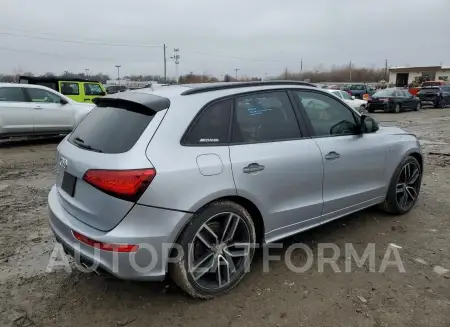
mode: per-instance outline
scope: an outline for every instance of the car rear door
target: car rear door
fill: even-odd
[[[26,96],[22,87],[0,87],[0,134],[6,135],[21,134],[33,133],[33,111],[26,99]]]
[[[72,81],[60,81],[58,82],[59,88],[59,92],[75,101],[80,102],[84,102],[84,97],[83,93],[81,89],[81,84],[80,82]]]
[[[26,87],[25,92],[27,93],[31,108],[33,111],[33,116],[34,132],[38,133],[59,132],[70,132],[74,125],[74,112],[69,104],[64,104],[61,102],[62,98],[57,94],[44,89],[30,87]]]
[[[305,129],[297,119],[291,99],[286,91],[265,91],[238,96],[235,100],[230,149],[230,157],[237,194],[255,203],[265,219],[266,238],[268,242],[293,233],[317,222],[322,212],[322,183],[323,169],[320,149],[314,141],[306,136]]]
[[[336,99],[326,94],[311,90],[294,91],[309,129],[314,136],[314,140],[321,150],[324,170],[323,190],[324,212],[323,220],[347,214],[370,204],[380,202],[384,195],[383,179],[385,167],[385,148],[380,135],[376,133],[366,134],[356,134],[354,129],[360,117],[352,110]]]

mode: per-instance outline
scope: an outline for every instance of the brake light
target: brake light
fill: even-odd
[[[89,170],[83,175],[83,180],[100,190],[115,197],[130,201],[136,202],[145,191],[152,181],[156,174],[156,169],[138,169],[136,170]]]
[[[121,244],[117,244],[105,243],[94,240],[87,237],[75,231],[72,231],[73,236],[79,241],[85,244],[105,251],[116,252],[127,252],[127,253],[131,252],[135,252],[139,249],[139,245]]]

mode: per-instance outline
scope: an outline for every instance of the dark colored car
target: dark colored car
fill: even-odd
[[[366,84],[350,84],[352,85],[348,85],[345,89],[348,93],[358,99],[363,99],[364,94],[367,94],[372,95],[375,91],[372,87]]]
[[[423,87],[416,95],[420,100],[422,104],[432,104],[436,108],[443,108],[447,105],[450,105],[450,85],[440,85],[442,86]]]
[[[415,97],[407,90],[400,89],[394,88],[388,88],[386,89],[380,90],[373,94],[368,100],[367,109],[370,114],[377,110],[382,110],[385,112],[393,112],[398,113],[405,110],[418,110],[422,107],[419,98]]]
[[[120,92],[126,91],[127,89],[127,87],[123,85],[109,85],[111,86],[107,86],[106,89],[107,94],[114,94]]]

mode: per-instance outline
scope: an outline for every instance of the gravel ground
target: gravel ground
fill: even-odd
[[[305,273],[297,274],[289,270],[284,261],[272,262],[268,273],[262,273],[262,254],[257,255],[251,272],[232,293],[210,301],[201,301],[188,298],[169,282],[155,283],[124,282],[62,269],[46,272],[46,268],[55,244],[47,223],[46,195],[54,182],[55,148],[60,139],[5,142],[0,143],[0,326],[184,326],[189,327],[212,326],[346,326],[450,326],[450,273],[445,269],[450,269],[450,200],[449,196],[450,132],[450,109],[430,109],[398,114],[374,114],[375,118],[385,124],[400,126],[420,136],[426,157],[426,167],[420,199],[414,210],[402,217],[389,216],[373,208],[284,240],[283,248],[270,251],[272,255],[284,256],[289,245],[299,242],[305,243],[317,254],[317,243],[336,243],[342,251],[337,263],[341,271],[345,268],[344,243],[351,242],[360,255],[369,243],[376,243],[377,272],[369,272],[367,265],[360,268],[355,266],[351,273],[335,273],[330,268],[318,273],[317,265]],[[388,267],[384,273],[379,273],[380,263],[390,243],[396,244],[406,272],[401,274],[396,267]],[[299,266],[305,263],[305,256],[294,251],[292,262]]]

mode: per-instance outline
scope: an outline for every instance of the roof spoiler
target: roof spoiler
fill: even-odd
[[[162,97],[147,93],[131,91],[127,91],[100,97],[95,98],[91,101],[95,104],[100,107],[111,106],[118,107],[126,109],[140,109],[137,111],[150,110],[156,113],[157,112],[166,109],[170,108],[170,101],[168,98]]]

